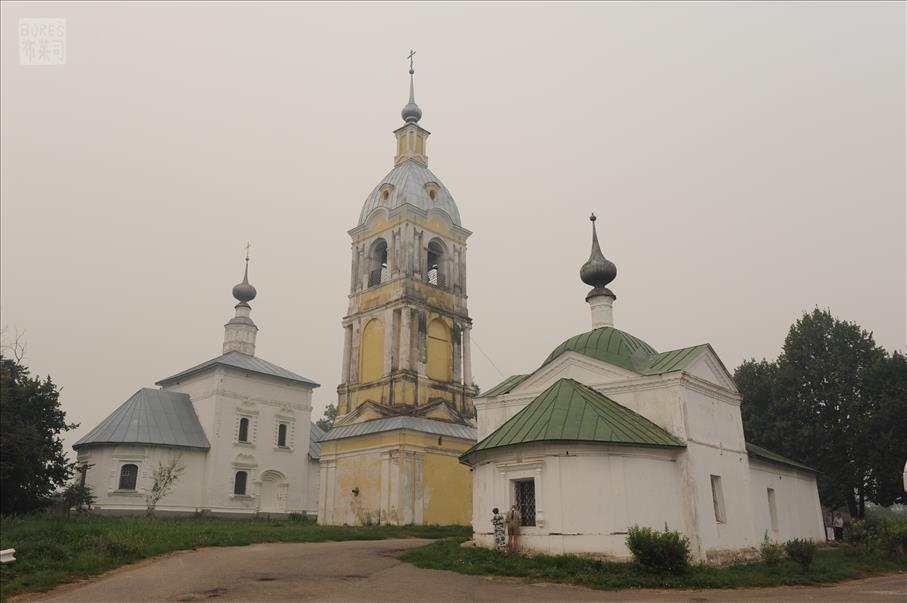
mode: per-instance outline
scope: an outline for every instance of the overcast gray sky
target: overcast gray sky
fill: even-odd
[[[502,378],[484,354],[505,374],[531,371],[562,340],[591,327],[578,270],[590,253],[589,211],[597,212],[605,255],[617,264],[615,324],[662,351],[710,341],[731,371],[746,357],[775,357],[799,313],[819,306],[867,328],[887,349],[905,349],[905,5],[901,3],[489,4],[226,4],[128,3],[2,4],[0,303],[3,324],[26,333],[29,366],[61,384],[68,418],[82,424],[66,441],[75,441],[139,388],[221,353],[223,324],[233,315],[232,286],[241,279],[244,244],[252,241],[251,281],[260,291],[251,313],[259,328],[257,355],[319,381],[313,418],[336,396],[349,280],[349,236],[366,196],[392,167],[395,130],[408,92],[406,53],[416,48],[416,95],[431,133],[429,166],[453,193],[471,237],[467,256],[476,381],[486,389]],[[19,17],[61,17],[67,19],[67,63],[63,66],[20,66],[16,25]]]

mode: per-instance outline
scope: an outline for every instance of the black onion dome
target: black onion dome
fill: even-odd
[[[602,252],[597,238],[597,234],[595,226],[596,217],[593,213],[590,218],[593,225],[593,237],[591,253],[589,259],[582,267],[580,271],[581,280],[594,288],[590,295],[595,294],[603,294],[614,295],[605,287],[616,278],[617,273],[617,269],[615,264],[605,258]]]

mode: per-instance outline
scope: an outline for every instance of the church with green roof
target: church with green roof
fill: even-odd
[[[460,456],[460,462],[472,468],[474,541],[477,546],[494,547],[492,508],[520,511],[519,547],[527,552],[596,554],[623,560],[631,556],[624,540],[633,525],[681,531],[689,540],[694,559],[715,564],[754,556],[764,537],[781,542],[795,538],[823,541],[825,536],[814,469],[745,441],[740,409],[741,396],[723,363],[709,343],[661,352],[643,340],[614,327],[613,306],[617,296],[607,287],[617,276],[616,264],[603,257],[593,217],[592,254],[580,271],[581,280],[592,287],[586,298],[591,308],[592,330],[565,339],[534,371],[511,376],[475,399],[479,441]]]

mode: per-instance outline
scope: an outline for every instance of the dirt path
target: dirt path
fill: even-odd
[[[421,539],[290,544],[279,543],[188,551],[121,569],[91,582],[62,588],[43,595],[19,598],[15,601],[118,602],[263,601],[391,602],[397,603],[423,601],[452,602],[519,602],[598,601],[713,603],[739,602],[762,603],[789,601],[821,601],[825,603],[907,603],[907,575],[869,579],[826,588],[795,588],[725,591],[593,591],[582,588],[556,585],[529,585],[517,580],[505,580],[457,574],[452,572],[418,569],[395,558],[401,551],[429,542]]]

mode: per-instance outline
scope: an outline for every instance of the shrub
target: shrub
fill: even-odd
[[[808,570],[815,556],[817,548],[816,544],[811,541],[803,539],[795,539],[789,541],[784,545],[789,558],[799,564],[804,571]]]
[[[847,553],[867,554],[876,550],[878,545],[875,528],[868,521],[855,519],[846,525],[844,536],[844,542],[850,545]]]
[[[660,532],[646,527],[634,526],[629,529],[626,543],[637,563],[646,568],[651,570],[676,574],[686,573],[690,568],[690,559],[689,540],[678,531],[669,531],[666,525],[664,532]]]
[[[774,542],[769,539],[767,531],[766,530],[763,541],[760,547],[760,555],[763,562],[769,567],[775,567],[780,563],[784,556],[784,545]]]
[[[884,555],[895,560],[907,558],[907,520],[894,518],[883,518],[878,521],[877,535],[879,548]]]

